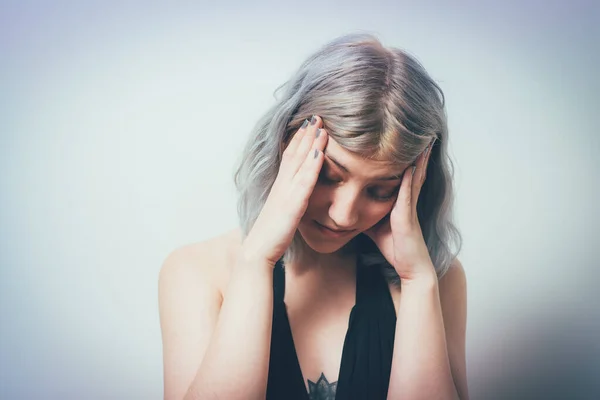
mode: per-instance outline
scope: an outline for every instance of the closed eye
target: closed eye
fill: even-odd
[[[376,201],[385,202],[393,199],[396,195],[401,185],[398,185],[391,190],[381,191],[376,187],[369,188],[368,192],[368,196]],[[326,185],[331,185],[342,182],[342,180],[335,178],[327,176],[323,171],[319,176],[319,181]]]

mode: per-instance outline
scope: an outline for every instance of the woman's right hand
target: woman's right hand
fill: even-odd
[[[266,201],[258,217],[243,243],[242,248],[242,254],[246,260],[257,260],[261,262],[266,262],[273,266],[277,263],[291,243],[299,223],[305,212],[323,163],[323,151],[327,142],[327,133],[321,128],[322,120],[314,115],[309,124],[305,123],[296,133],[283,153],[279,171]]]

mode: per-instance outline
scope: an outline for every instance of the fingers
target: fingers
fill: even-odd
[[[403,173],[403,177],[398,195],[397,197],[395,210],[399,207],[403,210],[411,205],[412,191],[413,173],[412,175],[413,165],[408,165],[410,166],[406,167]]]
[[[427,167],[435,138],[419,156],[413,165],[407,167],[404,172],[403,178],[397,200],[397,205],[404,209],[409,210],[404,217],[409,217],[414,213],[416,217],[416,205],[420,192],[425,180]]]
[[[292,179],[302,164],[315,139],[317,129],[321,126],[321,121],[319,117],[313,116],[310,121],[305,122],[301,128],[294,136],[292,140],[284,152],[280,169],[285,176],[285,179]]]
[[[411,184],[411,204],[415,204],[415,211],[416,209],[416,204],[418,200],[422,187],[425,181],[426,176],[426,172],[431,152],[432,147],[435,141],[435,139],[430,143],[419,157],[415,163],[417,167],[414,174],[412,178],[415,184]]]
[[[429,164],[429,161],[434,144],[436,140],[437,139],[433,139],[424,152],[423,160],[419,178],[420,185],[421,187],[424,183],[426,178],[427,169]]]
[[[321,126],[322,122],[320,118],[316,116],[313,116],[310,121],[305,133],[300,141],[293,157],[291,174],[295,174],[300,168],[307,156],[307,155],[313,146],[316,136],[318,130]]]
[[[291,140],[285,150],[283,154],[284,158],[287,155],[293,155],[295,152],[297,148],[300,141],[304,135],[309,124],[309,120],[304,120],[303,124],[301,126],[298,131],[294,134]]]
[[[323,150],[326,146],[328,135],[324,129],[318,129],[318,137],[315,138],[312,146],[305,156],[305,157],[292,182],[293,190],[296,191],[294,198],[301,202],[300,206],[305,208],[312,193],[322,167],[324,158]]]

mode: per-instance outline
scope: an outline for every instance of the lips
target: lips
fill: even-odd
[[[338,233],[351,232],[348,230],[339,230],[333,229],[325,225],[321,224],[320,225],[336,233]]]
[[[342,235],[346,233],[352,232],[354,230],[339,230],[333,229],[316,221],[315,222],[318,226],[327,230],[337,235]]]

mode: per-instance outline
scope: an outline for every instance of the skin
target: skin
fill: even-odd
[[[297,355],[310,398],[333,398],[350,311],[355,302],[355,257],[343,247],[361,231],[371,234],[387,259],[395,262],[394,232],[399,239],[397,230],[387,229],[383,223],[393,209],[397,217],[415,204],[399,201],[419,194],[412,190],[424,180],[427,159],[421,156],[416,175],[420,180],[409,180],[410,173],[402,175],[409,165],[393,167],[386,163],[362,159],[344,150],[330,137],[324,152],[325,158],[322,170],[298,229],[310,248],[304,260],[287,266],[285,301]],[[186,246],[177,250],[165,261],[159,283],[165,371],[165,398],[181,398],[193,378],[218,317],[231,271],[242,243],[240,231],[236,229],[207,241]],[[467,398],[464,348],[466,313],[466,290],[463,270],[458,259],[441,281],[431,285],[426,272],[434,267],[420,251],[403,253],[415,262],[410,265],[398,265],[400,276],[414,282],[413,289],[403,295],[398,288],[390,286],[390,292],[400,320],[405,321],[403,326],[415,326],[417,320],[402,308],[402,301],[411,304],[411,309],[417,309],[417,304],[423,304],[421,311],[431,317],[420,329],[441,331],[444,337],[432,337],[434,353],[413,354],[413,358],[435,359],[435,365],[449,365],[446,369],[408,370],[396,357],[393,362],[390,390],[394,390],[394,371],[410,374],[415,380],[430,381],[432,374],[450,385],[437,388],[433,398]],[[324,237],[316,227],[315,220],[333,228],[354,230],[343,238]],[[398,346],[416,347],[403,338],[397,341]],[[399,179],[379,181],[376,177],[398,175]],[[418,239],[419,231],[402,229]],[[400,191],[399,187],[412,189],[407,193]],[[345,166],[345,170],[337,165],[332,159]],[[390,196],[385,200],[373,196]]]
[[[365,160],[345,150],[334,139],[329,138],[324,153],[324,161],[320,176],[311,196],[304,216],[297,228],[312,251],[308,252],[308,259],[300,265],[291,266],[295,269],[312,268],[322,266],[333,267],[345,265],[346,260],[341,249],[354,237],[372,227],[391,211],[401,183],[402,175],[407,166],[392,166],[388,163],[379,161]],[[353,230],[344,238],[329,238],[322,235],[315,225],[315,221],[332,228],[340,230]],[[398,179],[384,180],[378,178],[396,176]]]
[[[286,287],[285,300],[297,354],[309,393],[321,390],[334,395],[335,390],[328,389],[336,380],[331,377],[338,377],[343,343],[350,311],[355,302],[355,256],[343,250],[352,238],[373,226],[392,210],[401,181],[402,174],[406,166],[392,167],[387,163],[363,159],[343,149],[330,137],[324,152],[325,157],[320,176],[311,196],[304,216],[298,226],[298,230],[310,248],[303,260],[286,266]],[[315,225],[315,221],[336,229],[353,230],[345,236],[340,238],[331,238],[323,235]],[[399,178],[392,180],[381,180],[377,178],[395,176]],[[313,385],[320,379],[329,385]],[[399,298],[396,289],[393,296],[397,302]],[[315,393],[315,398],[328,398],[321,395]],[[315,349],[319,349],[319,354],[315,354]]]

